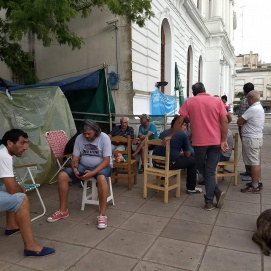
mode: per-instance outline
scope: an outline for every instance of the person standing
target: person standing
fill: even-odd
[[[203,83],[199,82],[192,86],[193,97],[187,99],[179,110],[180,117],[176,121],[172,130],[168,136],[164,138],[164,142],[172,138],[173,136],[182,124],[185,117],[189,117],[193,139],[193,144],[197,168],[203,177],[204,177],[206,194],[204,195],[205,201],[205,210],[209,211],[222,206],[224,202],[225,192],[220,190],[216,182],[216,170],[220,155],[220,150],[225,153],[228,149],[227,138],[228,125],[227,112],[224,104],[221,100],[206,93]],[[215,196],[216,198],[217,204],[212,203]]]
[[[13,169],[13,155],[20,157],[27,148],[28,146],[28,134],[19,129],[11,129],[5,133],[1,141],[0,150],[0,212],[6,211],[6,216],[7,226],[5,230],[5,235],[11,235],[17,232],[20,232],[24,243],[24,256],[47,256],[55,253],[55,249],[41,246],[34,240],[31,225],[29,200],[25,192],[25,188],[16,182]]]
[[[248,93],[247,97],[248,105],[250,106],[241,117],[237,119],[237,124],[242,127],[242,151],[243,159],[245,164],[250,166],[251,170],[252,182],[248,183],[247,187],[241,190],[241,192],[246,193],[250,193],[259,192],[262,188],[262,184],[260,181],[260,173],[261,169],[260,162],[260,154],[261,148],[263,144],[263,131],[265,119],[264,110],[260,102],[260,95],[258,91],[253,90]]]
[[[240,118],[246,111],[249,107],[248,101],[247,100],[247,96],[250,91],[254,90],[254,85],[251,83],[249,82],[245,84],[244,83],[243,90],[245,97],[240,101],[240,105],[239,109],[238,118]],[[245,164],[245,172],[241,172],[240,175],[243,176],[242,180],[245,181],[250,181],[252,180],[251,175],[251,168],[250,166]],[[241,131],[242,126],[238,126],[239,130],[239,133],[241,141],[242,141],[242,129]]]

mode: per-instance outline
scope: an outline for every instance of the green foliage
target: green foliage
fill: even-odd
[[[240,98],[241,101],[245,96],[243,92],[238,92],[236,95],[236,97]]]
[[[85,17],[89,16],[94,7],[98,7],[102,10],[109,10],[114,14],[127,17],[131,21],[142,27],[146,21],[155,15],[151,10],[151,0],[10,0],[0,0],[0,10],[6,11],[4,20],[0,18],[0,59],[5,62],[12,71],[18,75],[22,74],[27,82],[34,83],[37,79],[33,73],[35,69],[29,64],[34,62],[31,58],[31,54],[23,51],[21,46],[18,42],[26,35],[30,33],[34,34],[45,46],[49,47],[54,39],[60,44],[66,44],[72,47],[72,49],[80,49],[84,40],[69,29],[68,23],[78,15]]]

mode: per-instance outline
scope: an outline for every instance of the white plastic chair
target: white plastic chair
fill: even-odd
[[[83,211],[85,207],[86,204],[99,205],[98,193],[97,186],[96,187],[97,182],[95,178],[93,178],[83,181],[83,190],[82,201],[81,210]],[[114,204],[114,200],[112,186],[111,177],[107,177],[108,181],[109,189],[109,194],[107,198],[107,202],[112,201],[113,206]],[[87,184],[90,180],[92,183],[91,190],[87,185]]]

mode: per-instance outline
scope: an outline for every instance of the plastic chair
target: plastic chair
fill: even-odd
[[[132,180],[133,179],[135,185],[137,182],[137,164],[136,160],[132,160],[131,155],[131,137],[129,136],[125,137],[119,136],[114,136],[116,137],[111,137],[111,142],[117,142],[122,143],[126,145],[126,149],[124,151],[116,150],[112,151],[113,156],[116,153],[120,153],[125,156],[127,156],[126,161],[127,162],[122,162],[118,163],[114,161],[113,164],[113,172],[111,176],[111,179],[116,181],[121,180],[128,180],[128,190],[131,190]]]
[[[216,171],[216,182],[219,176],[223,178],[227,176],[233,176],[234,178],[234,184],[236,187],[238,178],[237,172],[238,166],[238,133],[235,133],[234,136],[234,140],[233,153],[234,151],[233,159],[232,159],[228,161],[222,161],[218,162],[218,165]],[[233,166],[233,170],[231,170],[224,168],[227,166]]]
[[[83,211],[85,207],[86,203],[87,204],[99,205],[98,193],[97,186],[97,182],[95,178],[93,178],[83,181],[83,192],[81,210]],[[112,201],[113,206],[114,204],[114,200],[112,186],[111,178],[109,177],[108,176],[109,194],[107,198],[107,202]],[[92,183],[91,190],[87,185],[87,184],[90,180]]]
[[[52,130],[54,131],[49,131],[45,133],[45,136],[48,142],[52,152],[56,160],[59,167],[58,171],[56,172],[50,180],[49,183],[50,184],[57,182],[57,180],[54,181],[55,176],[61,171],[70,160],[72,156],[72,154],[63,155],[65,147],[69,140],[66,134],[63,130]],[[64,161],[63,163],[63,158],[68,158]]]
[[[162,191],[164,192],[164,203],[168,203],[168,194],[171,189],[176,189],[176,197],[180,197],[180,191],[181,171],[180,169],[176,170],[169,170],[170,154],[170,141],[167,141],[165,148],[166,148],[165,157],[153,155],[148,152],[148,147],[151,145],[160,146],[164,146],[163,141],[159,139],[155,139],[149,140],[146,137],[145,141],[144,154],[144,177],[143,194],[143,198],[147,198],[147,189],[149,188]],[[148,167],[148,159],[152,159],[160,163],[165,165],[165,168]],[[176,177],[175,181],[170,181],[170,177],[175,177]],[[151,179],[148,175],[152,175],[155,176],[155,179]],[[163,186],[160,184],[163,183]],[[163,179],[160,178],[163,177]]]
[[[25,165],[15,166],[14,176],[19,185],[23,186],[25,188],[26,192],[29,192],[35,189],[37,194],[43,209],[43,212],[40,214],[31,219],[31,221],[34,221],[41,217],[45,215],[46,211],[46,208],[43,201],[38,189],[40,186],[40,184],[35,183],[34,177],[33,176],[31,170],[37,170],[37,168],[38,164],[29,164]],[[26,169],[26,172],[23,178],[20,178],[16,171],[21,169]]]

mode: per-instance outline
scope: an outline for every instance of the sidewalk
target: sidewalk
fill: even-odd
[[[120,182],[113,185],[115,201],[115,207],[109,203],[107,213],[109,225],[106,230],[98,230],[96,226],[97,206],[86,205],[85,211],[81,211],[82,188],[78,186],[71,187],[69,198],[69,206],[70,216],[54,223],[47,223],[45,218],[58,208],[58,201],[57,184],[49,185],[43,185],[40,190],[47,209],[47,215],[33,223],[33,231],[37,240],[44,245],[56,248],[56,254],[48,257],[36,258],[23,258],[23,244],[19,233],[9,237],[4,236],[5,219],[4,213],[0,213],[0,270],[18,271],[35,270],[44,270],[111,271],[153,271],[157,270],[172,271],[196,270],[201,271],[266,271],[271,270],[271,257],[263,256],[258,246],[251,239],[252,235],[256,229],[256,219],[262,211],[271,207],[271,186],[270,179],[271,157],[271,125],[269,121],[265,126],[264,139],[264,146],[262,152],[262,180],[264,187],[260,194],[244,194],[239,191],[245,184],[239,176],[238,185],[234,186],[231,179],[219,180],[220,187],[227,192],[225,202],[222,208],[211,211],[204,211],[203,194],[189,195],[185,194],[185,173],[182,173],[181,197],[177,199],[171,192],[168,205],[163,203],[162,194],[148,189],[148,199],[142,199],[143,174],[138,176],[138,184],[128,191],[126,182]],[[37,197],[33,192],[30,196],[31,208],[32,213],[39,211]],[[244,170],[241,154],[241,147],[239,142],[239,172]],[[234,133],[237,129],[235,124],[230,125]]]

